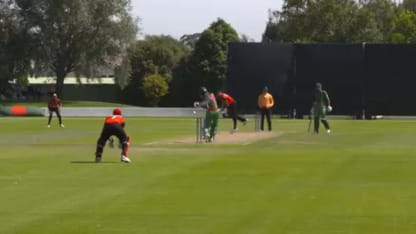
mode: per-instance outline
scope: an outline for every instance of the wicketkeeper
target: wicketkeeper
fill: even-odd
[[[112,136],[116,136],[121,144],[121,161],[126,163],[130,163],[132,161],[128,157],[128,153],[130,142],[130,137],[128,137],[125,131],[125,120],[120,109],[118,108],[113,110],[113,114],[105,118],[103,129],[97,142],[95,157],[95,162],[100,162],[102,158],[102,154],[106,143]]]

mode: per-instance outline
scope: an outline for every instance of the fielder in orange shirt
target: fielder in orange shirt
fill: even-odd
[[[121,161],[126,163],[130,163],[132,161],[128,157],[128,151],[130,143],[130,137],[126,135],[125,128],[125,120],[122,114],[121,109],[117,108],[113,110],[113,114],[105,118],[104,125],[96,146],[95,161],[97,162],[101,162],[103,150],[107,141],[112,136],[116,136],[121,144]]]
[[[64,126],[62,122],[62,118],[61,115],[60,110],[62,106],[61,100],[58,97],[56,93],[53,93],[51,98],[48,102],[48,109],[49,113],[48,124],[48,128],[52,127],[51,126],[51,122],[53,113],[55,113],[56,114],[58,118],[59,124],[61,127],[65,127]]]
[[[232,132],[234,132],[238,130],[237,127],[237,120],[241,121],[244,124],[248,123],[247,122],[247,118],[244,117],[237,113],[237,103],[235,99],[231,96],[230,95],[223,92],[218,92],[218,97],[221,99],[222,103],[222,108],[227,108],[227,112],[230,116],[232,118],[233,124],[233,128]]]

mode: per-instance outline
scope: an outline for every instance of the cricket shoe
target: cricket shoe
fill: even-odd
[[[121,157],[121,161],[126,163],[130,163],[131,161],[129,158],[123,155]]]
[[[96,156],[95,161],[97,163],[101,162],[102,159],[101,156]]]
[[[209,133],[206,133],[204,138],[205,142],[210,142],[208,141],[212,138],[211,137]]]
[[[65,127],[64,124],[60,124],[60,127],[63,128]]]
[[[248,118],[246,118],[244,122],[243,120],[243,126],[245,126],[247,124]]]

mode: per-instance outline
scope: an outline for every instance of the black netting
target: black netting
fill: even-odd
[[[244,113],[251,113],[255,112],[257,105],[257,98],[264,86],[268,86],[270,92],[274,96],[277,106],[274,111],[285,112],[290,108],[291,96],[291,86],[290,82],[292,74],[293,45],[289,44],[270,43],[266,44],[258,43],[231,43],[229,47],[228,70],[226,86],[226,91],[237,99],[239,108]]]
[[[335,114],[345,114],[352,115],[360,111],[362,104],[362,93],[363,53],[362,45],[358,44],[314,44],[310,45],[297,45],[295,50],[296,64],[296,75],[294,76],[296,87],[296,107],[299,113],[307,114],[311,107],[313,100],[313,90],[317,81],[323,85],[323,89],[327,91],[330,97]]]
[[[416,94],[413,90],[416,85],[416,80],[414,76],[416,52],[416,45],[383,45],[367,45],[365,51],[365,81],[366,93],[365,98],[368,112],[372,114],[391,115],[416,115],[416,110],[413,108],[409,108],[409,101],[416,99]]]
[[[416,84],[413,72],[416,55],[416,45],[366,44],[296,44],[264,43],[231,43],[229,49],[228,73],[226,85],[227,91],[236,97],[242,110],[247,113],[255,111],[257,96],[264,86],[268,86],[277,103],[274,113],[291,113],[294,108],[300,116],[308,114],[313,100],[312,94],[315,82],[320,82],[330,95],[334,114],[353,115],[361,115],[365,109],[367,115],[416,115],[416,110],[408,107],[408,102],[416,98],[416,92],[412,92]]]

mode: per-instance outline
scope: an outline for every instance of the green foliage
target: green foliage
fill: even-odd
[[[225,81],[227,65],[227,61],[228,43],[239,41],[238,35],[232,27],[222,19],[219,19],[212,23],[209,28],[204,31],[196,44],[192,56],[192,60],[195,64],[198,74],[202,79],[202,84],[213,90],[218,90],[222,88]]]
[[[181,36],[180,41],[186,46],[190,49],[193,50],[195,47],[196,42],[197,42],[201,35],[201,33],[196,33],[192,34],[188,34]]]
[[[414,12],[416,11],[416,0],[403,0],[402,2],[402,6],[404,9],[405,10],[411,11]]]
[[[135,38],[137,31],[136,21],[129,14],[130,0],[60,0],[62,1],[48,0],[31,1],[23,0],[15,0],[20,8],[20,13],[31,34],[32,42],[34,46],[33,57],[39,65],[52,69],[57,78],[56,92],[61,93],[63,88],[63,82],[66,76],[70,72],[86,75],[88,77],[96,75],[98,67],[111,67],[113,68],[119,64],[112,64],[113,61],[124,54],[127,47]]]
[[[120,65],[114,67],[114,77],[117,84],[123,89],[129,84],[132,71],[131,64],[129,58],[126,56],[127,57],[123,57],[121,62]]]
[[[30,63],[28,58],[30,49],[29,48],[29,40],[24,23],[21,18],[17,9],[13,5],[13,1],[1,1],[0,4],[0,88],[0,92],[5,93],[9,87],[9,81],[15,81],[19,83],[25,83],[30,72]]]
[[[223,88],[225,82],[227,66],[227,57],[228,43],[240,41],[238,35],[232,27],[222,19],[219,19],[210,25],[210,27],[203,31],[199,38],[196,42],[195,47],[190,57],[182,61],[181,65],[175,72],[175,79],[173,82],[174,99],[177,100],[179,105],[189,106],[194,100],[198,98],[198,91],[200,86],[205,86],[211,91],[215,91]]]
[[[160,35],[162,36],[146,36],[144,40],[137,41],[134,46],[130,49],[129,54],[132,71],[130,82],[126,94],[128,96],[132,96],[137,97],[134,104],[142,105],[146,105],[150,103],[144,102],[146,98],[143,93],[143,89],[139,89],[143,84],[145,76],[151,74],[160,74],[165,80],[169,84],[172,79],[174,69],[176,68],[181,61],[189,55],[189,49],[181,42],[169,36]]]
[[[189,54],[189,49],[180,42],[170,36],[165,36],[148,36],[143,40],[136,42],[135,46],[131,52],[131,61],[135,78],[142,79],[147,74],[153,74],[157,73],[163,75],[169,82],[172,75],[172,71],[183,58]]]
[[[344,0],[319,0],[315,1],[301,0],[286,0],[281,11],[276,11],[271,14],[262,41],[298,42],[333,42],[346,43],[369,42],[387,42],[391,36],[395,18],[399,11],[399,9],[396,4],[389,0],[368,0],[364,1]]]
[[[249,37],[249,36],[245,34],[241,34],[243,35],[240,35],[240,37],[239,41],[242,42],[247,42],[247,43],[251,42],[255,42],[255,41],[254,39]]]
[[[145,77],[143,81],[142,89],[146,98],[149,99],[150,104],[153,106],[157,106],[161,98],[167,94],[169,89],[167,81],[165,77],[159,74],[153,74]]]
[[[368,18],[374,19],[374,20],[378,29],[380,33],[380,42],[388,42],[391,37],[392,30],[394,27],[394,22],[396,18],[400,11],[400,8],[391,0],[366,0],[365,4],[363,4],[361,11],[367,12]]]
[[[414,12],[406,11],[401,14],[398,17],[395,23],[395,27],[393,31],[391,41],[394,43],[416,43],[416,13]]]

